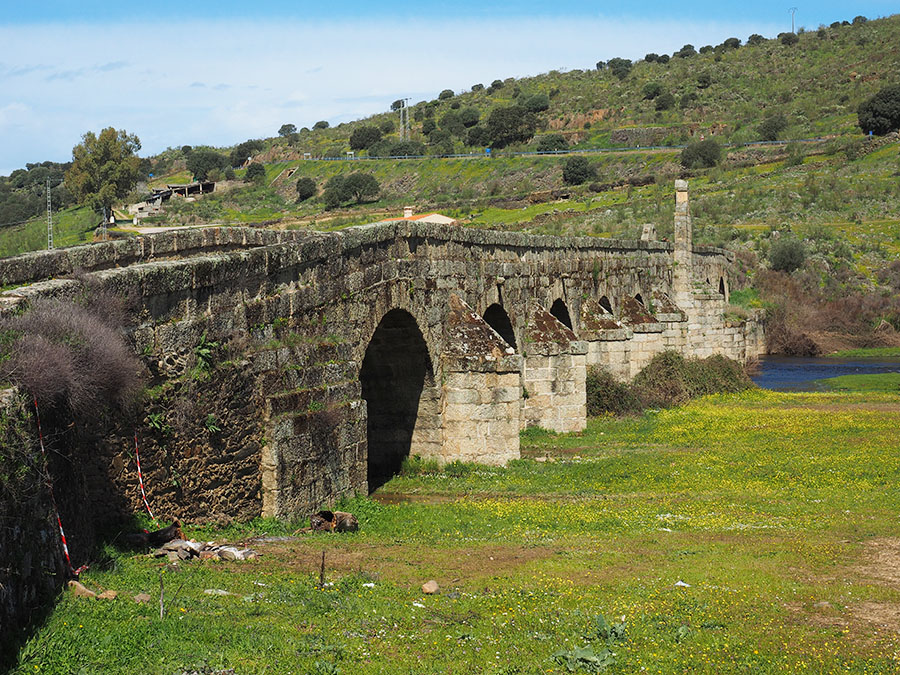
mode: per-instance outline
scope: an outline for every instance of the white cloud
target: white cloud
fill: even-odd
[[[0,112],[0,130],[18,119],[15,136],[4,133],[0,164],[7,167],[46,159],[65,160],[84,132],[112,125],[139,134],[146,154],[185,144],[229,145],[251,137],[271,136],[284,121],[308,127],[317,120],[346,121],[387,109],[391,101],[405,95],[417,100],[433,97],[443,88],[458,90],[495,79],[536,74],[554,69],[591,68],[596,61],[618,56],[640,59],[646,52],[669,53],[686,44],[714,44],[733,34],[744,39],[752,32],[775,34],[775,26],[751,23],[647,21],[596,18],[582,19],[485,21],[301,22],[148,22],[137,24],[0,27],[0,40],[10,58],[0,66]],[[6,92],[14,92],[15,102],[2,99]]]

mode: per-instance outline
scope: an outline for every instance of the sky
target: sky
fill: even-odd
[[[395,99],[432,100],[442,89],[465,90],[476,84],[558,70],[585,69],[616,56],[637,59],[649,52],[671,53],[688,42],[698,47],[756,33],[771,37],[791,28],[790,4],[759,0],[753,3],[645,1],[639,3],[457,0],[453,2],[351,0],[340,3],[295,1],[229,0],[205,4],[160,1],[147,3],[44,0],[40,3],[0,0],[0,176],[33,161],[67,161],[83,133],[111,126],[139,135],[143,157],[183,144],[229,146],[250,138],[273,136],[284,122],[306,127],[323,118],[333,125],[385,111]],[[795,25],[810,28],[861,15],[874,18],[895,12],[896,2],[818,2],[803,6],[796,0]]]

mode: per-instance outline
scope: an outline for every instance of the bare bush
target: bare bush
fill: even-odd
[[[54,299],[37,299],[26,313],[3,320],[0,327],[6,334],[0,377],[20,386],[44,406],[81,417],[90,417],[105,408],[125,409],[135,401],[142,388],[140,363],[125,341],[116,323],[123,315],[116,304],[95,296],[92,306]]]

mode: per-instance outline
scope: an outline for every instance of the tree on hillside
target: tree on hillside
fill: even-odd
[[[454,92],[450,89],[446,89],[441,91],[438,98],[440,100],[446,100],[451,98],[454,96]]]
[[[356,172],[346,176],[336,175],[327,181],[322,197],[327,209],[333,209],[352,199],[359,203],[369,199],[377,198],[380,191],[380,186],[376,178],[371,174]]]
[[[568,150],[569,145],[565,138],[560,134],[546,134],[538,138],[536,149],[539,152],[555,152]]]
[[[687,169],[708,168],[715,166],[719,162],[721,155],[721,147],[712,139],[692,143],[685,147],[681,154],[681,165]]]
[[[572,185],[579,185],[588,181],[596,177],[596,168],[584,157],[579,155],[567,158],[563,166],[562,176],[565,184]]]
[[[288,123],[289,124],[284,124],[279,128],[278,133],[281,136],[285,138],[291,137],[297,133],[297,129],[295,125]]]
[[[802,242],[793,237],[782,237],[771,246],[769,254],[769,260],[771,269],[789,274],[802,266],[806,257],[806,252]]]
[[[495,148],[502,148],[513,143],[527,142],[534,134],[537,124],[537,118],[533,113],[518,105],[494,109],[489,116],[486,125],[490,138],[491,146]]]
[[[208,179],[210,172],[214,171],[223,172],[229,165],[228,159],[220,153],[210,149],[195,150],[187,159],[186,165],[195,180],[202,181]]]
[[[82,143],[73,148],[73,163],[65,175],[65,183],[79,204],[85,205],[98,213],[106,214],[113,204],[125,197],[135,186],[141,175],[141,160],[136,154],[141,147],[139,138],[135,135],[109,127],[96,135],[92,132],[85,132]]]
[[[784,114],[776,113],[769,116],[759,124],[757,128],[761,140],[768,141],[774,141],[778,139],[779,134],[787,128],[788,122]]]
[[[323,130],[329,128],[329,124],[326,120],[321,120],[316,122],[313,126],[314,131],[315,130]]]
[[[685,44],[681,49],[675,52],[673,56],[680,58],[688,58],[697,55],[697,52],[695,48],[692,44]]]
[[[858,118],[859,126],[865,134],[871,132],[878,135],[884,135],[896,130],[900,130],[900,85],[892,85],[884,88],[858,107]]]
[[[550,106],[550,100],[548,95],[543,93],[537,93],[526,98],[522,103],[523,107],[530,112],[537,113],[548,110]]]
[[[254,161],[248,167],[245,174],[245,181],[254,183],[261,186],[265,181],[266,175],[265,169],[263,165]]]
[[[354,129],[350,137],[349,141],[351,149],[356,150],[361,150],[366,149],[381,140],[382,133],[380,129],[371,125],[364,125]]]
[[[228,159],[229,166],[234,167],[240,167],[256,153],[263,149],[263,141],[255,139],[251,139],[237,145],[231,152]]]
[[[609,60],[607,67],[614,76],[623,81],[629,74],[632,67],[632,63],[629,59],[625,59],[617,57]]]
[[[480,113],[475,107],[466,107],[459,111],[459,118],[465,128],[469,128],[475,126],[478,122],[480,118]]]
[[[762,35],[754,33],[748,37],[747,44],[751,46],[756,46],[761,44],[766,41]]]
[[[788,32],[784,33],[780,33],[778,37],[782,45],[791,46],[797,44],[799,41],[799,36],[792,32]]]
[[[446,113],[440,120],[440,128],[445,131],[454,136],[463,137],[465,133],[466,128],[461,119],[460,114],[451,110]]]
[[[660,111],[670,110],[675,104],[675,97],[669,92],[665,92],[655,99],[655,110]]]
[[[642,95],[644,100],[651,100],[663,93],[663,86],[658,82],[647,82],[642,89]]]
[[[297,181],[296,188],[298,196],[297,202],[302,202],[316,195],[317,191],[317,186],[315,181],[309,177],[302,177]]]

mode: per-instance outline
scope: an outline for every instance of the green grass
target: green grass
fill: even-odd
[[[879,374],[855,374],[817,380],[816,383],[820,388],[841,391],[889,391],[896,392],[900,391],[900,373],[883,373]]]
[[[900,357],[900,348],[896,347],[877,347],[873,348],[864,348],[844,350],[828,354],[827,357],[832,358],[891,358]]]
[[[54,213],[54,247],[59,248],[84,243],[92,240],[94,230],[99,221],[98,216],[85,207],[75,207]],[[6,257],[47,248],[47,223],[45,217],[34,219],[25,224],[0,229],[0,257]]]
[[[592,419],[584,433],[563,435],[531,430],[523,435],[523,458],[502,469],[456,463],[443,469],[416,459],[382,489],[385,503],[359,497],[339,505],[359,516],[361,532],[348,535],[315,534],[254,545],[264,556],[249,563],[184,563],[174,573],[157,561],[106,549],[108,559],[82,575],[88,587],[121,591],[116,602],[88,601],[65,594],[47,621],[24,648],[17,672],[169,673],[202,668],[235,668],[238,673],[566,673],[552,657],[555,652],[590,644],[596,654],[607,646],[616,654],[610,673],[668,673],[897,672],[895,609],[900,593],[892,580],[900,566],[896,545],[898,412],[900,397],[889,393],[793,394],[756,391],[702,399],[685,407],[628,419]],[[261,532],[288,536],[298,524],[258,521],[249,524],[187,532],[198,538],[237,541]],[[605,640],[597,631],[598,616],[625,624],[624,638]],[[419,585],[432,577],[442,586],[440,595],[423,596]],[[166,585],[167,615],[159,620],[159,573]],[[321,551],[326,551],[326,587],[316,588]],[[129,597],[142,590],[154,596],[153,603],[138,606]],[[234,595],[210,596],[204,589],[223,589]]]

